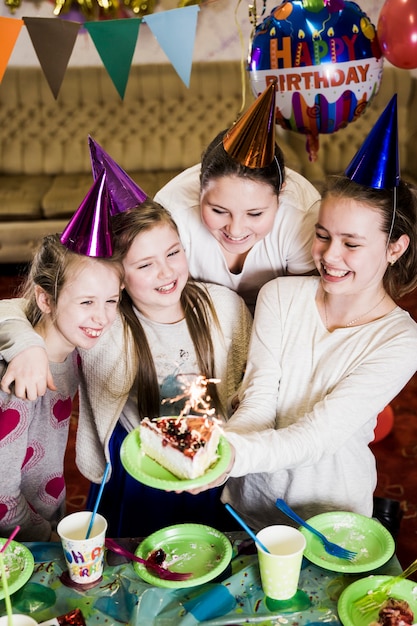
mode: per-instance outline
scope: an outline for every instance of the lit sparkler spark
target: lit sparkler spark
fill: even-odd
[[[186,385],[184,393],[172,398],[163,400],[162,403],[174,403],[183,399],[187,399],[183,408],[180,414],[180,417],[191,414],[202,414],[210,416],[215,414],[215,408],[210,408],[211,398],[207,391],[207,387],[210,382],[216,384],[220,382],[220,379],[210,378],[209,379],[198,374],[192,382]]]

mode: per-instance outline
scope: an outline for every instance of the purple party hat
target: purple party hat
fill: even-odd
[[[92,257],[111,257],[113,252],[112,247],[111,235],[109,225],[110,218],[108,197],[106,185],[106,175],[105,170],[102,170],[98,177],[94,182],[83,201],[73,216],[64,230],[60,238],[61,243],[70,250],[76,253]]]
[[[91,136],[88,137],[93,176],[95,180],[103,169],[106,171],[106,185],[108,190],[110,205],[110,212],[111,216],[121,213],[141,204],[147,199],[147,195],[132,179],[104,150]]]
[[[398,143],[397,102],[396,93],[386,107],[365,140],[362,146],[354,157],[345,171],[345,175],[353,181],[361,185],[377,189],[392,189],[399,186],[400,178]]]

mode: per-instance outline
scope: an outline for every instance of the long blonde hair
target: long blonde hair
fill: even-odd
[[[189,278],[185,286],[180,299],[188,329],[195,348],[200,374],[208,379],[214,377],[215,360],[211,329],[214,322],[220,330],[219,321],[210,296],[206,289]],[[132,333],[138,358],[138,418],[159,416],[161,402],[157,375],[150,347],[144,330],[133,309],[132,299],[124,289],[121,301],[121,311]],[[178,235],[178,229],[169,212],[153,200],[147,199],[144,203],[112,218],[112,226],[114,237],[114,257],[123,260],[137,236],[161,225],[169,225]],[[223,412],[219,404],[219,400],[215,385],[209,383],[208,392],[217,411]]]
[[[25,312],[28,319],[33,326],[41,324],[45,315],[38,306],[34,287],[39,286],[47,294],[52,309],[55,310],[61,292],[67,281],[72,279],[84,264],[93,262],[114,266],[122,282],[123,276],[123,267],[120,261],[113,258],[94,258],[75,253],[69,250],[61,243],[59,234],[52,234],[44,237],[35,252],[27,277],[21,287],[19,295],[27,300]]]

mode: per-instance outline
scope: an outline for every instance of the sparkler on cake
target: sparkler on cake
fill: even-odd
[[[153,418],[155,419],[144,418],[140,425],[140,439],[143,452],[180,479],[194,479],[204,474],[207,470],[217,459],[217,450],[222,431],[220,426],[221,421],[214,417],[215,410],[209,407],[210,398],[207,394],[207,384],[219,381],[198,376],[184,395],[180,397],[173,398],[170,402],[174,402],[184,397],[189,397],[180,416]]]

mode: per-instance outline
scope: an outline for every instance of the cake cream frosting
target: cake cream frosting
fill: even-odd
[[[207,470],[217,459],[217,450],[221,434],[219,420],[206,416],[186,415],[173,417],[162,417],[153,419],[145,418],[141,421],[140,428],[141,447],[144,453],[153,459],[177,477],[183,479],[194,479],[204,474]]]

